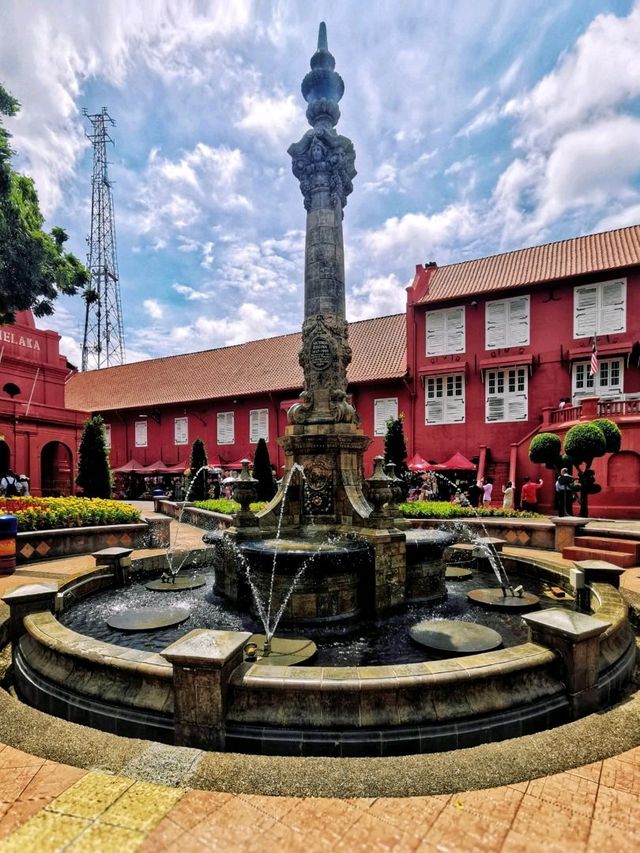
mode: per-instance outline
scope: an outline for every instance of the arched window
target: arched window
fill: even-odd
[[[20,394],[21,389],[14,383],[10,382],[3,385],[3,390],[9,397],[13,398]]]

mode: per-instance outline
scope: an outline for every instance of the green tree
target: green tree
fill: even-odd
[[[198,437],[193,442],[191,451],[190,466],[191,475],[194,479],[190,482],[189,500],[204,500],[208,498],[207,489],[207,458],[205,446],[202,440]]]
[[[395,463],[395,472],[398,477],[405,481],[409,473],[406,462],[407,458],[407,451],[403,425],[405,414],[401,413],[396,419],[389,419],[386,424],[387,429],[385,434],[384,449],[385,464],[390,462]]]
[[[270,501],[274,496],[276,492],[276,486],[271,465],[268,447],[264,438],[260,438],[256,447],[253,463],[253,477],[258,481],[257,490],[257,501]]]
[[[580,485],[580,516],[589,517],[588,500],[590,494],[595,494],[601,491],[601,486],[595,482],[595,474],[591,467],[594,458],[600,457],[609,452],[617,452],[621,445],[621,432],[615,423],[607,419],[597,419],[590,422],[578,424],[570,429],[565,436],[564,445],[564,451],[578,471],[578,478]]]
[[[63,250],[68,236],[63,229],[55,227],[49,232],[43,230],[44,219],[41,213],[33,180],[14,171],[10,163],[13,152],[9,143],[10,135],[0,120],[0,323],[12,323],[15,319],[15,311],[31,308],[37,317],[53,314],[53,302],[60,291],[71,295],[86,286],[90,278],[88,271],[73,254]],[[19,103],[0,84],[0,116],[14,116],[20,108]]]
[[[101,416],[97,415],[85,422],[79,448],[79,456],[78,471],[76,482],[83,490],[84,496],[91,498],[109,498],[111,494],[112,480],[103,420]]]
[[[588,497],[601,491],[601,487],[595,482],[595,474],[591,467],[594,458],[618,451],[621,446],[621,432],[615,423],[607,419],[597,419],[589,422],[580,423],[569,429],[562,444],[559,437],[553,433],[540,433],[533,438],[529,447],[529,457],[532,462],[542,464],[558,473],[564,467],[569,469],[576,468],[580,489],[580,515],[588,518]]]

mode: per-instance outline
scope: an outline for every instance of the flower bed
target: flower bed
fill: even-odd
[[[136,523],[140,521],[140,512],[129,504],[111,500],[68,497],[17,497],[13,498],[0,498],[0,513],[16,515],[19,532],[62,529]]]
[[[472,518],[476,517],[485,518],[491,517],[504,518],[529,518],[533,519],[542,518],[540,514],[526,511],[508,510],[500,508],[488,508],[480,507],[476,509],[469,507],[464,507],[457,504],[444,501],[416,501],[399,504],[399,508],[405,518],[428,518],[441,519]]]

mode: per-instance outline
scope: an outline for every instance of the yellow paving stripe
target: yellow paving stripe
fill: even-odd
[[[90,821],[71,816],[51,813],[45,809],[34,816],[0,843],[0,852],[5,853],[27,853],[31,851],[39,853],[54,853],[64,848],[78,837],[89,826]]]
[[[92,825],[69,846],[65,849],[65,853],[131,853],[140,847],[145,838],[145,833],[108,825],[97,822]]]
[[[161,785],[145,782],[136,782],[101,816],[101,823],[144,832],[149,832],[173,807],[184,795],[184,789],[176,788],[169,788]]]
[[[48,809],[62,814],[91,820],[99,817],[134,784],[134,780],[123,777],[111,776],[103,773],[91,772],[50,803]]]

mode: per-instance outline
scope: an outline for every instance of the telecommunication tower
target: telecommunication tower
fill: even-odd
[[[84,114],[91,123],[92,131],[88,136],[93,146],[91,225],[87,265],[92,279],[85,296],[86,308],[82,357],[82,371],[125,363],[125,352],[116,245],[112,190],[108,175],[107,142],[114,143],[107,130],[107,125],[116,126],[104,106],[101,112],[93,115],[84,110]]]

